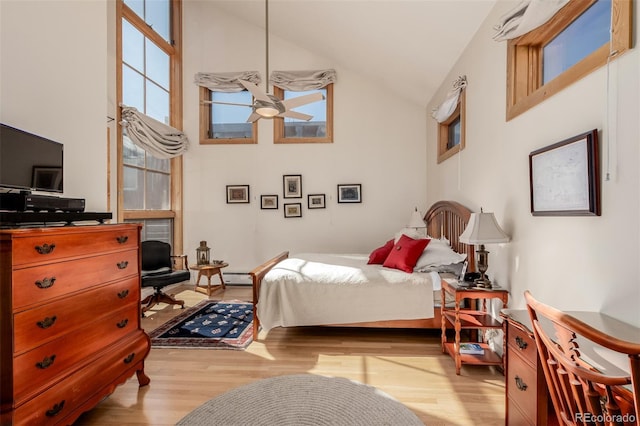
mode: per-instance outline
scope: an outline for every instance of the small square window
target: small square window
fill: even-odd
[[[446,120],[438,124],[438,157],[437,162],[440,163],[465,148],[465,131],[464,127],[465,119],[465,90],[463,89],[460,93],[457,106],[452,115]]]
[[[307,121],[288,118],[274,118],[274,143],[333,143],[333,84],[329,84],[323,88],[315,90],[301,92],[284,90],[277,87],[274,88],[274,95],[280,99],[284,100],[313,93],[319,92],[323,94],[326,99],[295,108],[294,111],[314,116],[311,120]]]
[[[246,121],[252,111],[251,107],[253,100],[251,93],[246,91],[228,93],[224,92],[212,91],[204,87],[200,87],[200,144],[257,144],[257,122],[250,123]]]

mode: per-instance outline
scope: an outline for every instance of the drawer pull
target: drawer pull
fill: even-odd
[[[64,407],[65,401],[66,400],[62,400],[62,401],[56,404],[54,404],[52,408],[46,411],[46,416],[49,417],[53,417],[60,413]]]
[[[516,336],[515,341],[520,350],[523,350],[527,348],[528,344],[526,341],[519,336]]]
[[[135,356],[135,353],[132,353],[126,357],[123,361],[126,364],[128,364],[132,362]]]
[[[118,263],[117,264],[118,269],[125,269],[128,265],[128,261],[122,261]]]
[[[521,391],[526,391],[526,390],[528,386],[524,382],[519,376],[515,376],[515,380],[517,388]]]
[[[129,293],[129,291],[130,290],[126,289],[119,292],[118,293],[118,298],[123,299],[127,297]]]
[[[43,244],[42,246],[38,245],[35,246],[35,250],[40,254],[44,254],[43,255],[52,253],[55,248],[55,244]]]
[[[46,329],[52,326],[56,322],[57,318],[55,315],[51,317],[47,317],[42,320],[37,322],[36,325],[42,329]]]
[[[123,319],[123,320],[119,322],[116,324],[118,328],[122,328],[126,327],[128,323],[128,319]]]
[[[123,244],[127,242],[128,240],[128,236],[124,235],[126,236],[120,236],[116,237],[117,241],[119,244]]]
[[[35,285],[39,288],[41,289],[45,289],[49,288],[53,286],[56,279],[55,277],[51,277],[51,278],[46,277],[42,280],[39,280],[35,281]]]
[[[37,368],[41,369],[45,369],[49,367],[53,364],[56,357],[55,353],[53,355],[46,357],[40,362],[38,362],[35,364]]]

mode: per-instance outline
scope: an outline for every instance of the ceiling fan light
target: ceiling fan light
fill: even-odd
[[[280,112],[279,110],[273,107],[269,106],[263,106],[255,109],[255,112],[262,117],[267,118],[272,118],[279,114]]]

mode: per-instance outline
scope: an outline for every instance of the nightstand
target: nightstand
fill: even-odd
[[[466,285],[456,279],[442,277],[441,304],[442,329],[441,340],[443,353],[447,353],[454,358],[456,366],[456,374],[460,375],[461,364],[504,366],[503,358],[490,349],[489,345],[481,341],[477,342],[485,352],[477,355],[461,354],[459,350],[461,342],[460,334],[462,330],[473,330],[482,331],[488,329],[502,329],[502,323],[488,313],[486,307],[488,299],[500,299],[503,304],[503,308],[507,308],[508,296],[508,290],[494,285],[492,289],[477,288]],[[466,299],[477,301],[478,309],[461,309],[461,302]],[[448,342],[446,331],[447,321],[453,325],[455,332],[455,338],[453,342]],[[447,292],[453,297],[456,305],[453,309],[446,307],[445,301]]]

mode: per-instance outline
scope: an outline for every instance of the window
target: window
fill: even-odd
[[[632,18],[630,0],[587,0],[585,1],[571,1],[558,12],[550,21],[538,28],[518,38],[509,41],[507,63],[507,121],[529,109],[600,67],[606,64],[611,52],[611,56],[616,56],[631,48]],[[608,28],[613,25],[611,36]]]
[[[438,155],[437,162],[440,163],[450,157],[462,150],[465,146],[465,89],[460,91],[456,108],[450,117],[438,125]]]
[[[314,116],[310,121],[299,120],[286,117],[282,118],[274,118],[274,143],[333,143],[333,83],[331,83],[320,89],[305,91],[289,91],[278,87],[274,87],[274,95],[280,99],[284,100],[313,93],[319,92],[323,94],[326,99],[294,108],[294,110],[302,113]]]
[[[180,128],[181,119],[180,92],[181,84],[179,71],[180,67],[180,0],[120,0],[118,4],[118,54],[119,72],[117,77],[118,101],[164,123]],[[143,239],[161,239],[170,243],[178,253],[182,247],[181,208],[182,158],[166,159],[156,158],[132,142],[123,131],[118,137],[118,219],[124,222],[143,222]]]
[[[253,110],[249,107],[241,105],[253,105],[253,99],[251,93],[246,90],[238,92],[228,92],[214,91],[200,86],[200,106],[201,110],[200,125],[200,144],[257,144],[257,121],[250,123],[245,122]],[[240,105],[231,105],[211,103],[213,101]]]

